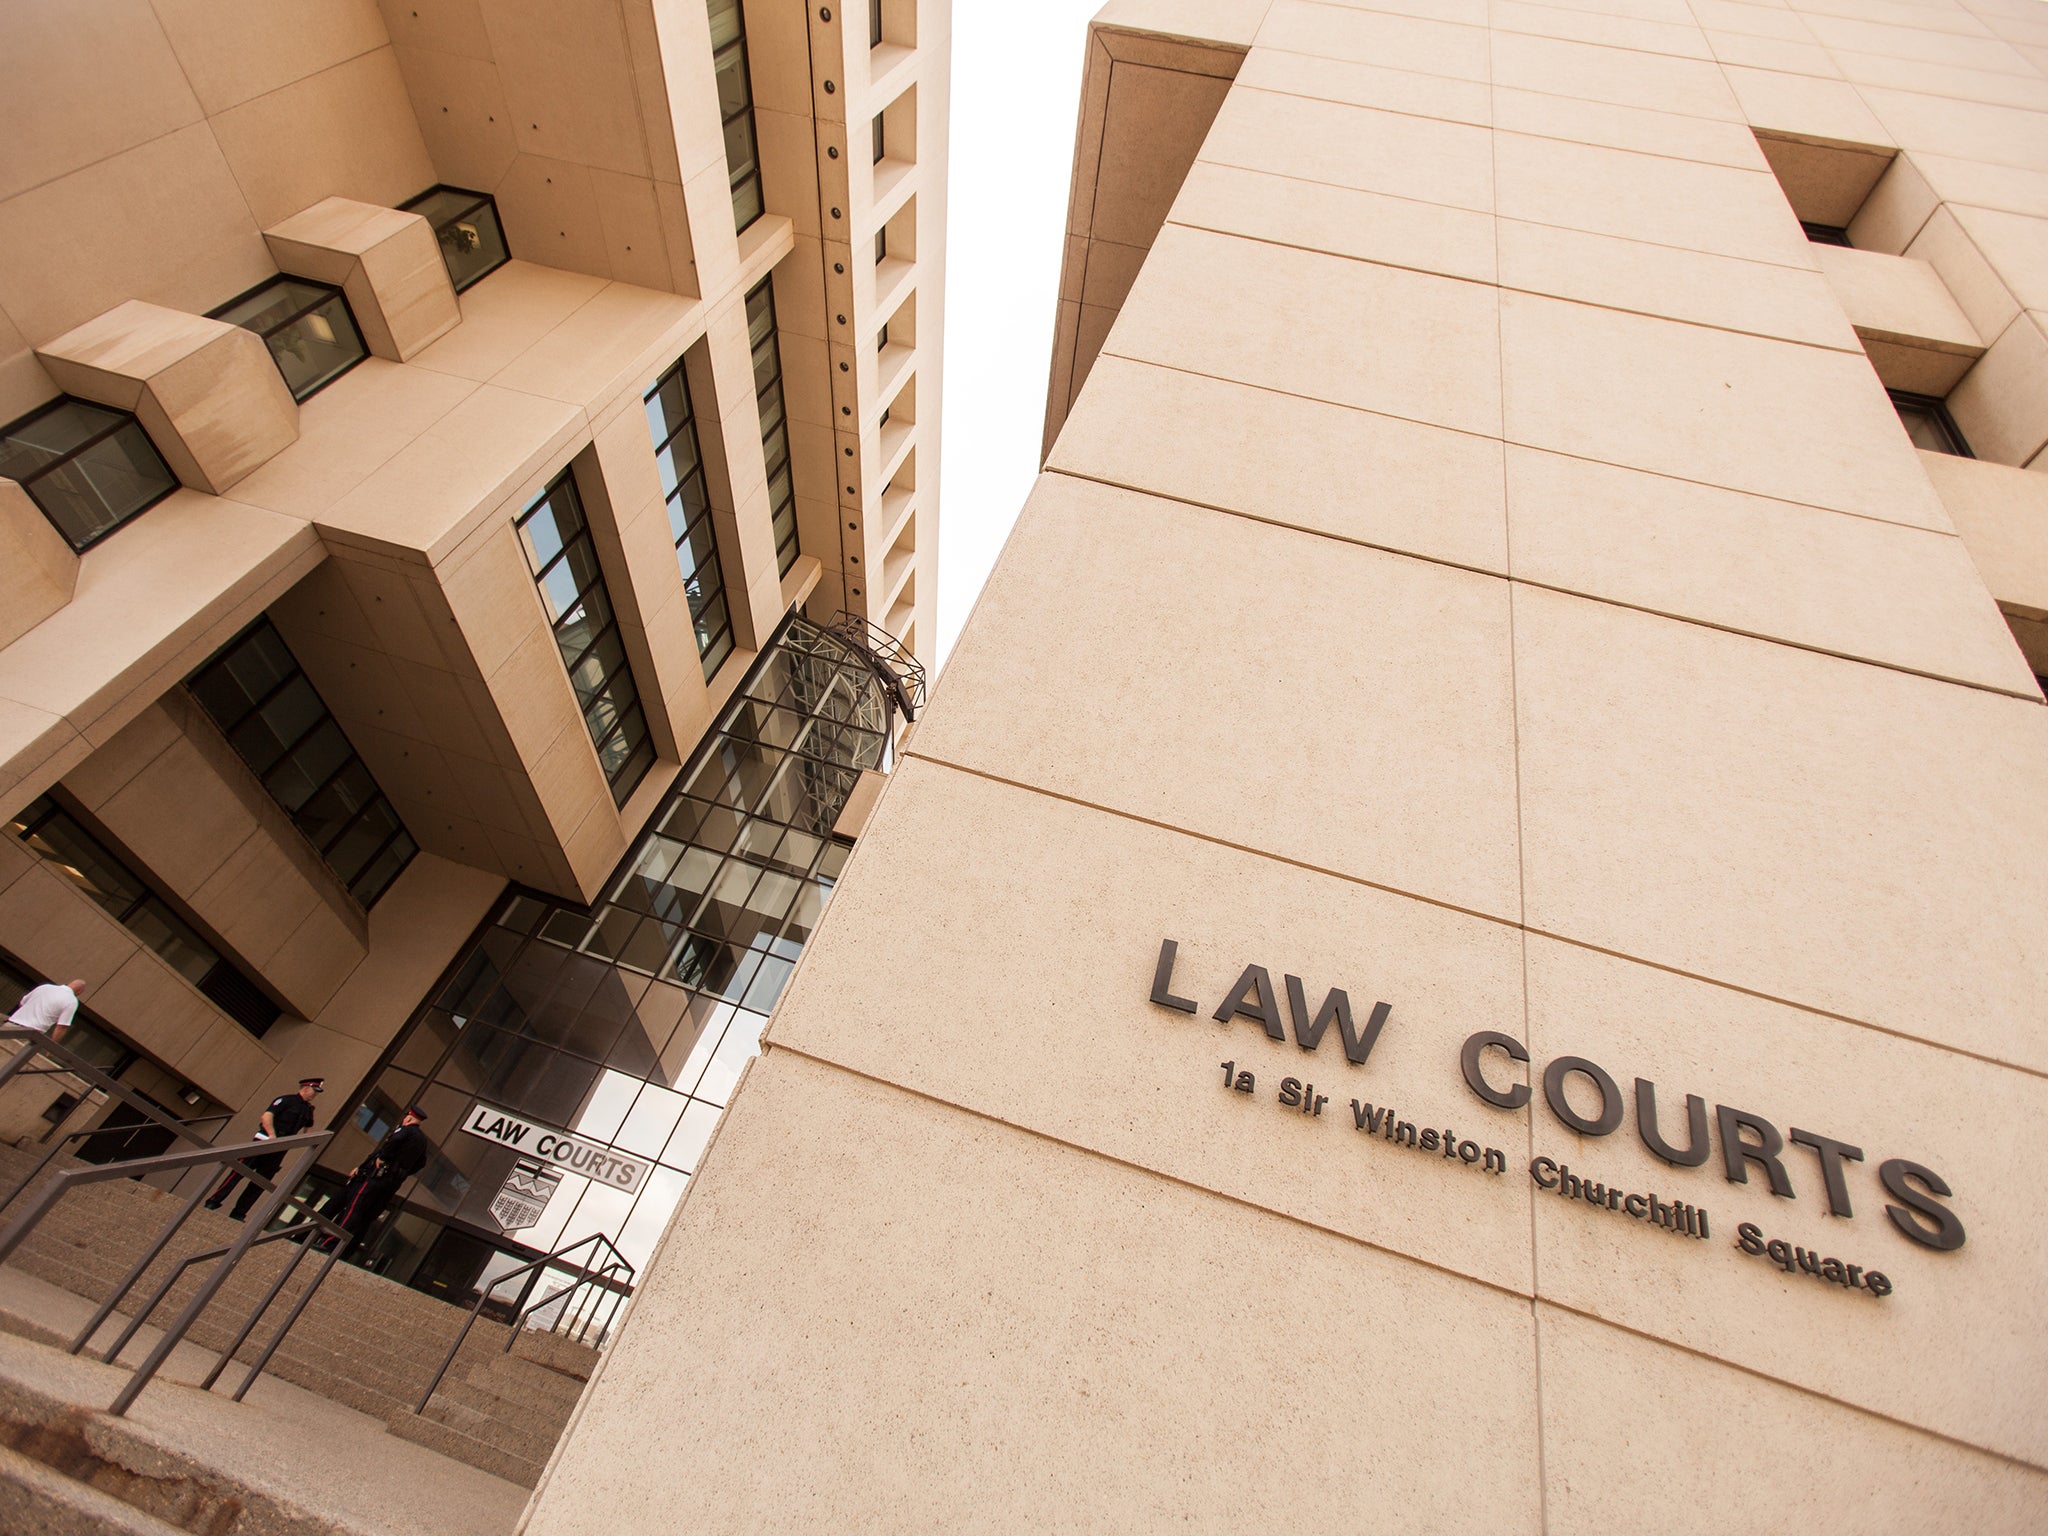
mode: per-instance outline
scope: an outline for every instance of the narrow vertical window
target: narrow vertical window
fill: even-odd
[[[65,396],[0,429],[0,476],[17,481],[76,552],[81,552],[172,492],[179,484],[134,415]]]
[[[653,750],[644,713],[571,472],[565,469],[515,524],[588,731],[616,803],[623,804],[653,764]]]
[[[885,226],[878,230],[875,238],[874,255],[876,265],[880,265],[887,255],[887,230]]]
[[[260,1037],[282,1012],[253,981],[180,916],[129,864],[46,794],[11,819],[9,830],[77,890],[84,894],[251,1034]]]
[[[787,575],[799,555],[796,509],[772,281],[764,278],[747,297],[746,306],[779,575]]]
[[[871,49],[880,46],[883,40],[882,0],[870,0],[869,21],[869,39]]]
[[[187,680],[187,688],[268,792],[363,908],[371,908],[417,851],[417,845],[274,626],[262,617],[226,644]]]
[[[733,649],[732,627],[691,402],[681,359],[647,392],[644,403],[666,500],[670,525],[707,681],[711,679]]]
[[[722,121],[736,229],[743,232],[762,215],[764,205],[753,116],[741,0],[708,0],[716,91]]]
[[[878,164],[885,158],[886,150],[885,124],[883,115],[878,113],[871,119],[872,161]]]

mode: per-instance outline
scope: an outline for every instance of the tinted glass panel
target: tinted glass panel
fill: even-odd
[[[80,551],[175,490],[177,482],[139,423],[129,414],[66,398],[0,429],[0,476],[18,481],[73,548]]]
[[[366,909],[373,905],[416,849],[375,780],[273,626],[263,618],[228,643],[186,681],[192,695],[334,873]]]
[[[764,279],[747,297],[747,311],[757,393],[757,403],[762,424],[764,458],[771,492],[771,521],[775,531],[778,573],[786,576],[799,556],[793,475],[790,468],[786,426],[786,416],[772,280]]]
[[[260,1036],[281,1013],[250,980],[201,936],[118,855],[62,807],[44,795],[12,819],[8,827],[30,849],[186,979],[216,1001],[224,1012],[254,1035]]]
[[[248,329],[262,337],[295,399],[303,401],[363,359],[368,353],[341,289],[283,275],[213,312],[213,316]]]
[[[736,228],[743,232],[763,211],[753,120],[744,22],[739,0],[708,0],[717,99],[724,133]]]
[[[646,407],[666,497],[670,528],[696,628],[700,657],[707,681],[732,650],[731,628],[723,594],[725,584],[684,366],[681,359],[646,392]]]
[[[402,205],[408,211],[420,213],[433,226],[446,269],[458,293],[509,260],[509,251],[493,198],[485,194],[439,185]]]
[[[653,762],[652,752],[635,750],[645,739],[644,718],[594,546],[585,522],[572,475],[566,469],[515,524],[595,749],[617,803],[623,804]],[[621,725],[629,719],[638,722],[638,735],[621,735]],[[661,416],[661,406],[649,395],[650,421]]]
[[[582,1231],[602,1231],[643,1258],[664,1226],[828,899],[848,845],[829,836],[863,767],[880,761],[888,718],[872,675],[852,652],[800,619],[791,619],[705,740],[699,756],[665,797],[594,907],[583,910],[530,894],[511,894],[408,1026],[365,1098],[372,1123],[416,1098],[433,1108],[428,1128],[441,1150],[415,1188],[410,1221],[455,1222],[462,1231],[542,1251]],[[602,1192],[565,1175],[533,1223],[505,1234],[489,1208],[517,1164],[515,1153],[452,1129],[482,1102],[656,1164],[638,1193]],[[614,740],[628,756],[647,752],[637,706],[618,711]],[[367,1148],[363,1139],[338,1141],[327,1157],[337,1173]],[[777,820],[736,809],[760,799]]]

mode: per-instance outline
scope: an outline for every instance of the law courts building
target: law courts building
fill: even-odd
[[[409,1105],[425,1108],[435,1153],[359,1259],[394,1280],[463,1301],[505,1267],[598,1231],[644,1266],[826,900],[916,705],[934,627],[948,12],[905,0],[847,11],[750,1],[291,0],[22,0],[0,6],[0,805],[0,990],[83,976],[86,1024],[67,1041],[178,1116],[246,1132],[265,1103],[309,1073],[327,1078],[318,1126],[341,1125],[316,1178],[332,1186]],[[32,1141],[138,1116],[74,1081],[39,1076],[0,1093],[0,1134]],[[527,1124],[526,1144],[466,1128]]]
[[[464,1295],[517,1255],[602,1230],[634,1255],[635,1294],[524,1516],[524,1536],[767,1530],[2037,1531],[2048,1524],[2048,1081],[2048,15],[2039,0],[1113,0],[1089,29],[1040,480],[927,708],[917,661],[932,645],[948,26],[944,5],[405,0],[296,6],[96,0],[0,8],[0,474],[6,548],[0,946],[16,980],[84,973],[94,1046],[164,1102],[245,1114],[307,1070],[326,1073],[349,1125],[330,1175],[406,1103],[427,1105],[437,1153],[365,1259],[435,1294]],[[571,1155],[521,1174],[521,1126]],[[28,1127],[104,1109],[0,1104]]]
[[[2036,675],[2048,670],[2048,7],[2031,0],[1201,0],[1113,0],[1089,31],[1042,475],[863,837],[528,1516],[527,1536],[676,1530],[2037,1531],[2048,1527],[2048,714]]]

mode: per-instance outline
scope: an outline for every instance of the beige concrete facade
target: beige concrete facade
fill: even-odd
[[[673,1489],[705,1529],[1699,1531],[1796,1525],[2020,1532],[2048,1523],[2048,1240],[2033,1212],[2048,1085],[2048,716],[2038,679],[2048,618],[2042,251],[2048,248],[2048,9],[2030,0],[1114,0],[1091,27],[1041,477],[628,1317],[537,1493],[526,1536],[668,1530]],[[1975,459],[1916,450],[1885,387],[1942,398]]]
[[[344,1095],[366,1074],[511,881],[577,903],[596,893],[788,613],[864,615],[916,651],[934,641],[949,12],[939,0],[890,7],[883,44],[870,47],[865,9],[743,6],[763,212],[739,233],[705,3],[336,0],[304,8],[175,0],[0,6],[0,423],[66,394],[133,414],[180,483],[170,495],[77,553],[18,484],[0,479],[0,538],[11,600],[0,624],[0,811],[54,797],[282,1013],[260,1038],[12,835],[0,840],[0,949],[28,973],[88,979],[87,1006],[155,1072],[149,1092],[248,1113],[309,1071]],[[272,623],[421,851],[368,911],[298,830],[183,684],[259,616]],[[513,522],[564,471],[573,472],[655,751],[654,769],[616,806]],[[689,379],[735,643],[707,680],[641,396],[679,360]],[[344,293],[369,356],[297,404],[259,335],[204,314],[282,272]],[[745,300],[764,281],[775,296],[800,553],[781,571]],[[512,259],[461,291],[428,219],[397,206],[439,184],[492,195]],[[868,119],[890,113],[890,157],[870,168]]]

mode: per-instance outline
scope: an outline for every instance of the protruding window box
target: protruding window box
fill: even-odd
[[[220,495],[297,439],[297,406],[262,340],[239,325],[130,300],[37,349],[37,356],[60,388],[80,399],[132,413],[178,480],[196,489]],[[141,474],[141,459],[131,454],[124,457]]]
[[[369,352],[392,361],[406,361],[460,323],[460,309],[433,225],[422,215],[332,196],[264,232],[271,255],[282,272],[342,288]]]
[[[29,498],[74,553],[83,551],[175,490],[178,482],[133,414],[63,397],[0,430],[0,487]],[[42,542],[24,528],[17,530],[10,510],[8,544],[32,548]],[[75,561],[61,600],[53,604],[38,603],[39,617],[46,617],[66,600],[75,581]]]
[[[433,229],[449,277],[456,292],[462,292],[511,258],[494,200],[489,194],[439,184],[402,205],[403,210],[424,216]]]
[[[1816,243],[1811,251],[1854,328],[1882,382],[1890,389],[1937,397],[1947,395],[1984,350],[1983,342],[1934,269],[1924,261],[1887,253]]]
[[[68,603],[76,585],[78,557],[24,488],[11,479],[0,479],[0,569],[8,573],[9,601],[0,607],[0,648],[4,648]]]
[[[367,357],[367,350],[343,291],[337,287],[282,275],[251,290],[211,314],[261,336],[295,400],[302,402]]]

